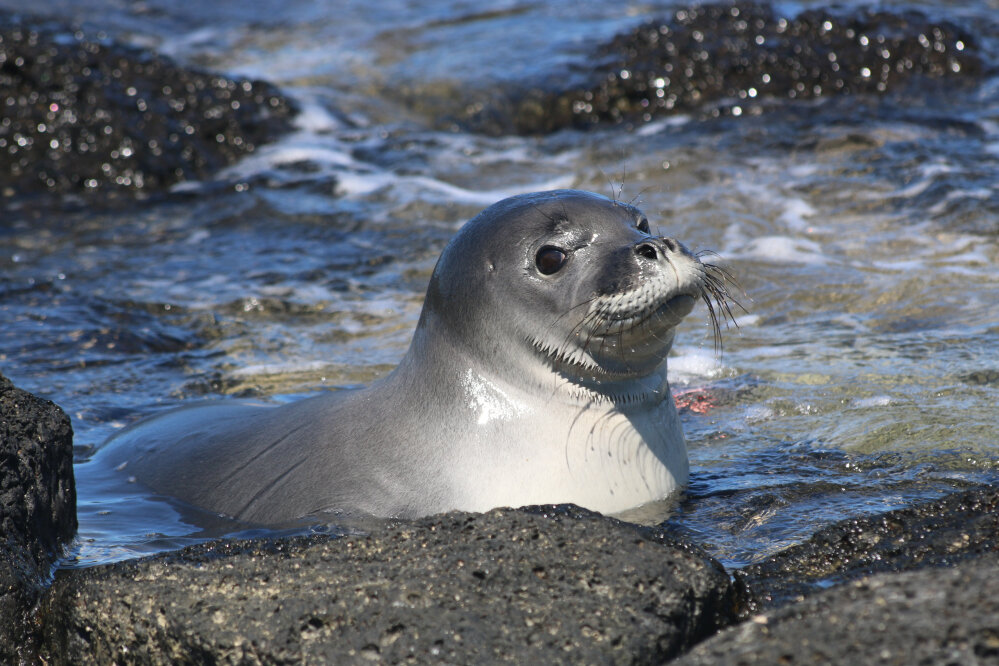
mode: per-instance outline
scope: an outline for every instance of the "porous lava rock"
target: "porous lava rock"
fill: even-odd
[[[660,662],[677,655],[733,619],[736,595],[726,572],[692,546],[677,545],[629,525],[583,511],[545,512],[500,509],[484,514],[453,513],[392,527],[367,536],[295,538],[281,541],[217,542],[143,560],[59,573],[38,615],[44,627],[43,659],[50,664],[138,663],[149,664],[200,663],[232,664],[297,663],[353,663],[366,659],[397,663],[605,663]]]
[[[786,549],[761,562],[741,569],[737,574],[751,591],[758,609],[769,609],[802,599],[824,589],[849,582],[874,573],[905,571],[929,567],[950,566],[985,556],[999,557],[999,488],[985,487],[955,493],[933,501],[873,516],[843,520],[819,531],[803,543]]]
[[[737,2],[681,8],[669,18],[649,21],[597,48],[588,61],[519,88],[492,90],[482,94],[486,99],[462,100],[464,110],[452,116],[457,125],[490,134],[539,134],[570,127],[586,128],[609,123],[641,124],[672,114],[715,106],[714,111],[738,115],[760,111],[769,99],[811,99],[827,95],[878,94],[898,89],[912,82],[977,80],[984,67],[973,36],[952,21],[934,21],[919,11],[813,9],[791,16],[762,3]]]
[[[759,615],[702,643],[673,664],[681,666],[728,664],[735,666],[790,664],[875,664],[906,666],[913,664],[998,664],[999,656],[999,557],[993,554],[949,568],[929,568],[893,574],[880,574],[853,581],[766,614]]]
[[[180,65],[165,57],[111,41],[88,38],[83,32],[49,22],[35,23],[0,12],[0,201],[42,193],[79,196],[91,201],[154,192],[186,180],[202,179],[288,130],[295,107],[271,84],[201,71]]]
[[[75,489],[72,465],[72,428],[68,417],[58,406],[15,387],[8,379],[0,375],[0,663],[14,664],[31,657],[33,629],[31,609],[49,580],[51,568],[63,543],[71,538],[77,527]]]

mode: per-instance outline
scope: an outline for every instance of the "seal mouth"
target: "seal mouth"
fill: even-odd
[[[683,318],[690,314],[694,307],[697,299],[701,295],[698,293],[682,293],[670,298],[657,308],[653,316],[667,316],[674,317],[678,320]]]
[[[597,340],[606,337],[621,335],[652,323],[661,324],[655,328],[670,328],[676,325],[693,310],[696,300],[700,296],[700,292],[684,292],[666,298],[657,304],[653,302],[635,311],[605,311],[599,308],[593,311],[591,319],[591,340]]]

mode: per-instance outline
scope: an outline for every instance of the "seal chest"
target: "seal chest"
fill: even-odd
[[[572,503],[611,514],[671,495],[687,480],[688,467],[685,443],[675,406],[668,394],[655,405],[629,410],[610,403],[586,406],[537,402],[501,389],[479,376],[467,384],[476,397],[468,402],[478,414],[479,429],[466,448],[478,454],[459,458],[460,476],[475,482],[465,485],[466,494],[461,504],[471,510],[484,511],[497,506],[556,503]],[[509,438],[509,445],[498,449],[491,445],[498,438]]]
[[[565,190],[517,196],[491,206],[466,224],[444,250],[431,277],[421,317],[409,350],[393,373],[364,390],[338,392],[278,407],[231,402],[176,410],[129,428],[110,440],[97,457],[162,493],[247,521],[275,524],[334,511],[408,517],[450,510],[487,510],[496,506],[572,502],[597,511],[617,512],[669,496],[686,482],[688,471],[685,443],[666,377],[666,360],[678,324],[701,298],[714,316],[710,295],[724,311],[726,294],[717,275],[676,240],[652,234],[647,219],[636,208],[589,193]]]

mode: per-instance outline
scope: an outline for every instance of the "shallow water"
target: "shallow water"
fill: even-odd
[[[516,80],[585,54],[588,46],[670,6],[654,4],[502,3],[485,13],[474,3],[341,2],[215,3],[195,9],[157,1],[127,6],[105,0],[68,3],[51,0],[34,5],[187,62],[274,81],[303,106],[297,132],[220,174],[214,183],[184,185],[176,197],[123,211],[50,214],[40,221],[15,211],[0,228],[0,369],[19,385],[58,403],[72,416],[76,436],[80,531],[69,566],[88,565],[179,546],[215,533],[191,527],[183,510],[167,501],[150,500],[89,468],[87,455],[112,432],[146,415],[192,400],[250,395],[285,401],[319,390],[361,385],[387,373],[405,352],[435,258],[458,226],[484,206],[515,192],[570,186],[635,199],[656,225],[695,249],[714,249],[745,290],[737,328],[726,330],[722,354],[715,353],[705,311],[698,309],[682,327],[669,370],[684,409],[692,469],[691,488],[670,521],[732,567],[758,560],[839,519],[902,506],[973,484],[999,482],[999,268],[999,77],[944,94],[776,103],[762,116],[678,117],[632,130],[616,127],[524,139],[437,131],[403,103],[413,90],[445,93],[472,82]],[[995,6],[985,2],[959,8],[932,2],[901,5],[973,22],[995,67]]]

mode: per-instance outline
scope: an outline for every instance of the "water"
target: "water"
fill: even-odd
[[[284,402],[320,390],[362,385],[390,371],[407,347],[436,256],[459,225],[487,204],[516,192],[570,186],[635,199],[659,228],[697,249],[714,249],[745,290],[738,328],[725,331],[723,353],[715,353],[705,312],[697,310],[682,327],[669,369],[682,406],[693,469],[690,490],[670,521],[732,567],[759,560],[837,520],[903,506],[973,484],[999,482],[999,360],[999,78],[945,94],[778,103],[761,117],[680,116],[630,131],[615,127],[526,138],[437,131],[406,103],[416,95],[450,95],[464,86],[515,80],[581,57],[590,45],[668,7],[655,4],[500,2],[487,12],[460,0],[417,3],[315,2],[181,4],[43,0],[34,7],[197,65],[274,81],[302,105],[297,132],[220,174],[214,183],[183,185],[178,196],[122,211],[8,215],[0,234],[0,369],[20,386],[57,402],[72,416],[76,437],[80,532],[67,566],[85,566],[183,545],[235,527],[194,528],[185,509],[161,498],[153,500],[88,466],[88,456],[110,433],[140,418],[187,401],[250,395]],[[942,1],[899,5],[972,21],[995,67],[994,2],[955,8]]]

